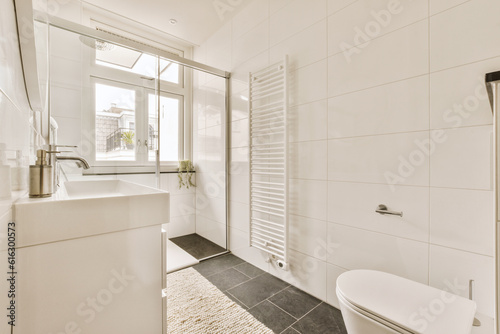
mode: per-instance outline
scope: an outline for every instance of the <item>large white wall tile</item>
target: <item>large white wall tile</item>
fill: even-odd
[[[311,180],[305,180],[291,179],[289,182],[289,208],[290,214],[308,217],[320,220],[326,220],[327,216],[327,183],[323,181]]]
[[[245,8],[235,15],[231,22],[232,22],[232,31],[234,38],[238,38],[250,30],[269,17],[269,6],[270,0],[256,0],[250,2]]]
[[[213,220],[204,216],[197,215],[196,220],[196,234],[197,234],[214,243],[218,245],[223,248],[226,248],[226,226],[225,222],[221,222]]]
[[[288,239],[290,248],[307,255],[325,261],[327,256],[328,249],[327,240],[327,222],[300,216],[293,215],[289,215],[289,232]]]
[[[58,144],[63,145],[68,145],[79,146],[79,148],[83,148],[82,141],[82,122],[80,118],[76,118],[60,117],[55,116],[54,118],[58,125],[57,138]]]
[[[469,285],[469,280],[475,280],[475,289],[474,293],[477,304],[477,311],[490,317],[494,317],[494,296],[495,276],[494,272],[495,268],[494,259],[489,257],[438,246],[431,245],[430,250],[430,285],[459,295],[468,299]]]
[[[232,53],[231,45],[232,47],[231,38],[231,23],[227,23],[207,40],[206,44],[207,50],[207,57],[206,64],[220,69],[227,70],[231,69],[231,51]]]
[[[492,126],[480,126],[478,127],[472,127],[443,130],[433,130],[432,132],[442,131],[444,139],[442,143],[436,145],[435,151],[431,157],[431,185],[438,187],[477,189],[487,190],[492,189]]]
[[[51,66],[50,71],[50,78],[51,84],[58,86],[66,87],[76,89],[81,89],[82,85],[83,76],[82,71],[82,65],[81,61],[71,60],[63,58],[56,56],[51,56],[50,62],[53,64],[57,64],[57,66]]]
[[[248,118],[249,109],[248,100],[248,92],[244,91],[246,92],[237,93],[232,95],[231,98],[231,121],[236,121],[244,118]]]
[[[326,300],[326,287],[327,283],[326,276],[326,262],[317,259],[292,250],[289,250],[289,271],[284,271],[276,266],[275,262],[270,263],[270,273],[280,278],[306,292],[322,300]]]
[[[329,182],[328,201],[328,221],[336,223],[410,239],[425,242],[429,242],[429,192],[427,187],[396,186],[393,190],[386,185],[339,182]],[[403,217],[377,214],[375,210],[379,204],[385,204],[390,211],[403,211]]]
[[[252,58],[241,64],[235,64],[233,60],[231,83],[232,83],[232,91],[234,94],[244,92],[243,94],[247,97],[249,88],[248,85],[249,76],[249,72],[254,72],[264,68],[270,65],[269,60],[269,49],[262,52],[252,57]]]
[[[327,83],[328,79],[327,70],[328,65],[327,60],[324,60],[301,68],[291,73],[290,76],[291,83],[289,88],[291,105],[298,105],[313,102],[327,98]]]
[[[234,201],[230,201],[229,206],[230,204],[229,217],[229,225],[231,228],[235,228],[240,230],[246,233],[250,233],[250,209],[248,204],[244,204]]]
[[[494,256],[495,243],[494,206],[494,197],[492,191],[465,190],[455,189],[431,188],[431,222],[430,226],[431,234],[431,243],[462,250],[490,256]]]
[[[340,181],[378,183],[390,186],[398,184],[428,186],[429,172],[428,156],[421,147],[429,140],[427,131],[410,133],[330,140],[328,144],[328,171],[328,180]]]
[[[239,147],[231,149],[230,162],[231,164],[229,173],[232,175],[248,175],[249,167],[249,151],[248,147]]]
[[[328,263],[344,268],[351,269],[368,269],[384,271],[390,273],[426,284],[428,279],[428,247],[427,243],[418,242],[410,240],[348,227],[336,224],[329,223],[328,232],[328,240],[335,245],[335,249],[328,257]]]
[[[497,56],[500,54],[500,43],[496,43],[500,30],[500,25],[497,24],[497,14],[500,10],[500,2],[485,0],[472,0],[436,15],[431,18],[430,25],[430,52],[431,70],[435,71]]]
[[[401,29],[364,44],[346,53],[341,53],[329,58],[328,73],[329,80],[328,85],[330,97],[404,79],[426,74],[428,70],[428,22],[424,20]]]
[[[254,247],[250,247],[250,242],[249,235],[244,232],[234,228],[229,228],[229,247],[231,251],[235,256],[239,257],[244,260],[265,271],[269,271],[269,266],[267,261],[268,255]]]
[[[329,99],[328,110],[328,132],[329,138],[335,138],[404,132],[427,130],[429,126],[429,76],[422,76],[412,79],[406,80],[340,96]]]
[[[288,122],[289,142],[296,142],[314,140],[322,140],[327,139],[328,121],[328,114],[327,110],[328,106],[327,99],[289,108],[288,113]]]
[[[54,116],[76,118],[81,118],[82,104],[82,96],[83,92],[79,89],[73,89],[52,85],[51,90],[51,115]]]
[[[328,31],[329,55],[331,55],[342,52],[348,48],[358,46],[374,39],[428,17],[428,2],[407,0],[397,1],[375,0],[360,0],[328,17]]]
[[[225,192],[226,183],[226,179],[224,169],[216,173],[197,173],[197,183],[196,194],[204,196],[208,198],[217,198],[224,199],[226,195]]]
[[[248,117],[244,119],[238,120],[231,123],[231,148],[240,147],[244,147],[248,146],[249,142],[249,124]]]
[[[170,196],[170,216],[173,217],[184,216],[194,214],[196,211],[196,207],[195,196],[191,194],[185,195],[174,195]]]
[[[284,55],[288,55],[289,64],[293,70],[316,62],[325,59],[327,56],[327,31],[326,20],[322,20],[295,35],[274,46],[270,50],[270,59],[271,63],[277,62],[283,59]]]
[[[197,194],[196,206],[197,220],[197,228],[198,226],[198,221],[200,217],[204,217],[211,220],[215,222],[221,223],[221,224],[226,222],[226,209],[225,200],[220,198],[210,198],[204,197],[203,199]]]
[[[221,78],[214,78],[214,80],[210,80],[206,85],[206,103],[205,107],[206,127],[211,127],[217,125],[223,124],[225,121],[224,115],[225,109],[225,91],[223,83]]]
[[[317,22],[325,18],[327,14],[327,5],[326,0],[317,0],[313,1],[301,0],[288,1],[287,5],[271,15],[270,20],[270,42],[272,46],[297,33]]]
[[[322,140],[320,141],[314,141],[291,143],[289,149],[289,160],[288,162],[289,174],[291,178],[306,179],[323,180],[327,180],[327,170],[325,167],[328,161],[327,154],[327,140]]]
[[[233,41],[232,52],[233,56],[232,61],[233,67],[246,61],[256,56],[269,48],[269,20],[265,20],[254,28],[249,31],[243,35],[239,37]]]
[[[500,68],[500,57],[450,69],[431,74],[431,80],[430,84],[431,88],[431,128],[454,128],[458,127],[491,124],[493,120],[491,107],[489,101],[484,80],[485,73],[494,72]]]
[[[243,175],[236,175],[234,174],[230,176],[230,195],[231,201],[233,201],[244,204],[249,204],[249,174]]]
[[[167,234],[168,238],[173,238],[186,235],[193,234],[196,232],[196,217],[193,213],[192,215],[173,217],[170,219],[170,223],[166,224],[167,230]]]
[[[5,95],[4,92],[0,91],[0,143],[6,144],[7,150],[25,150],[24,154],[28,154],[29,142],[30,137],[29,134],[29,122],[30,112],[29,108],[19,109],[17,105],[13,103],[9,96]]]
[[[82,46],[84,45],[80,40],[80,35],[52,26],[50,28],[50,39],[54,42],[50,44],[50,51],[51,55],[76,61],[81,61],[82,57]]]

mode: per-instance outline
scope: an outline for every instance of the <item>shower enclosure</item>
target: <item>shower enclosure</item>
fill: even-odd
[[[189,49],[163,44],[159,41],[138,41],[137,37],[102,23],[94,22],[95,29],[58,18],[36,13],[37,37],[45,47],[37,49],[40,87],[48,102],[39,112],[46,130],[40,144],[67,145],[63,150],[71,150],[90,161],[91,169],[82,176],[80,170],[68,164],[64,166],[61,183],[67,178],[122,179],[166,190],[171,194],[171,221],[164,225],[168,237],[198,261],[227,252],[228,137],[227,132],[229,73],[185,58]],[[187,172],[178,172],[179,161],[190,160],[195,164],[189,183]],[[48,130],[49,120],[57,129],[57,137]]]

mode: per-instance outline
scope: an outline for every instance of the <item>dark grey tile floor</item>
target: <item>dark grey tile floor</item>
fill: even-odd
[[[184,236],[169,239],[174,243],[198,260],[202,259],[222,253],[226,251],[225,249],[210,241],[204,238],[197,234],[192,234]]]
[[[301,333],[306,334],[347,334],[341,314],[339,310],[271,275],[259,269],[231,254],[229,254],[204,261],[192,267],[211,282],[230,298],[245,309],[265,325],[276,333],[289,334]]]

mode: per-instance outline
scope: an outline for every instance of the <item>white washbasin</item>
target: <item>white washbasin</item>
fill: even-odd
[[[70,199],[98,198],[107,197],[111,197],[128,196],[149,194],[156,193],[162,193],[156,189],[120,180],[105,180],[103,181],[69,181],[64,183],[64,189],[69,200]]]
[[[164,224],[169,222],[170,210],[170,194],[165,191],[121,180],[104,180],[100,181],[69,181],[64,184],[53,197],[41,199],[23,198],[14,204],[14,217],[18,232],[17,246],[22,247],[58,241],[126,230],[130,229]]]

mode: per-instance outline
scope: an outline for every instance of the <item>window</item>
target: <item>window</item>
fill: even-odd
[[[161,165],[166,168],[177,165],[177,160],[184,160],[186,143],[190,144],[190,132],[184,130],[187,116],[185,101],[186,89],[184,82],[184,67],[159,57],[105,43],[99,47],[86,49],[84,55],[89,63],[90,111],[85,122],[86,132],[92,134],[89,139],[91,148],[86,157],[92,165],[92,172],[113,168],[112,172],[120,172],[120,167],[126,172],[131,172],[130,168],[139,171],[151,170],[156,160],[156,151],[158,149]],[[159,93],[157,86],[158,82],[155,78],[159,74]],[[186,158],[190,158],[188,149]]]

